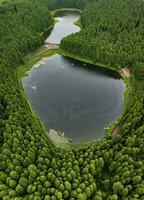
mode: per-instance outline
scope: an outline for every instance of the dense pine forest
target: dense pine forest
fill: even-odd
[[[0,200],[53,200],[62,199],[72,200],[76,199],[81,200],[144,200],[144,100],[144,64],[143,51],[144,43],[144,2],[139,0],[54,0],[10,0],[6,1],[0,0],[0,105]],[[17,72],[18,66],[24,62],[24,56],[31,51],[41,46],[44,41],[44,33],[49,32],[53,26],[54,20],[49,10],[63,7],[73,7],[82,9],[81,20],[82,29],[79,33],[73,34],[63,39],[61,43],[61,48],[73,54],[92,59],[95,62],[100,62],[117,69],[128,66],[131,70],[130,85],[131,89],[128,109],[123,118],[120,133],[113,139],[111,131],[108,132],[103,140],[64,152],[53,145],[49,139],[43,127],[31,109],[23,91],[19,77]]]

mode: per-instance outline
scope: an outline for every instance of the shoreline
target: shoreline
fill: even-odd
[[[33,56],[27,61],[25,65],[19,67],[19,73],[23,67],[23,66],[27,66],[25,71],[22,75],[20,72],[20,76],[21,78],[26,75],[26,71],[27,73],[33,66],[35,64],[41,60],[43,58],[45,58],[53,55],[58,54],[71,58],[75,59],[79,61],[85,62],[89,64],[91,64],[97,67],[103,68],[109,70],[119,73],[119,75],[123,78],[126,85],[126,89],[124,93],[123,92],[124,100],[124,109],[120,116],[111,124],[107,127],[105,129],[105,133],[104,138],[106,137],[107,133],[107,131],[111,133],[112,139],[113,137],[113,132],[118,129],[117,128],[121,122],[127,110],[128,100],[127,96],[129,96],[129,78],[123,73],[123,69],[115,69],[111,67],[111,68],[107,66],[106,68],[104,64],[102,64],[102,63],[98,65],[98,63],[95,63],[91,60],[86,58],[82,58],[79,56],[74,56],[71,54],[59,48],[57,49],[43,50],[39,52],[38,53],[37,55]],[[72,149],[74,147],[84,146],[82,145],[88,145],[93,143],[100,142],[100,141],[96,139],[96,140],[84,143],[76,144],[75,144],[71,142],[68,145],[67,141],[65,144],[63,141],[65,141],[65,137],[64,135],[64,139],[60,145],[59,143],[58,145],[57,138],[55,142],[53,139],[50,139],[54,145],[55,145],[62,148],[66,147],[66,149],[67,149],[71,148],[69,147],[70,145]],[[102,138],[101,140],[103,140]]]
[[[125,106],[124,104],[125,108],[123,114],[120,119],[119,123],[115,126],[114,127],[112,131],[112,139],[115,139],[119,134],[121,129],[123,118],[124,117],[126,112],[127,112],[129,103],[131,90],[130,87],[131,87],[130,84],[131,71],[130,70],[128,67],[124,67],[123,69],[122,67],[122,75],[124,78],[126,86],[128,91],[125,92],[124,96],[125,102]]]
[[[42,58],[51,56],[55,54],[59,54],[67,57],[75,59],[79,61],[86,62],[86,63],[91,64],[98,68],[98,67],[113,71],[117,73],[123,78],[126,85],[126,89],[123,95],[124,97],[124,110],[118,118],[111,124],[106,128],[105,127],[105,132],[104,139],[107,135],[107,129],[113,138],[113,133],[117,128],[122,120],[124,116],[127,109],[128,98],[125,97],[129,96],[129,85],[128,81],[127,83],[129,76],[127,68],[125,68],[121,69],[120,66],[117,66],[117,68],[112,67],[102,63],[94,63],[91,59],[82,57],[81,56],[72,54],[59,48],[59,45],[55,44],[48,44],[47,48],[46,46],[46,42],[45,44],[35,51],[28,54],[25,58],[25,64],[18,67],[18,74],[20,81],[32,67],[35,63],[39,62]],[[22,83],[21,85],[22,89],[22,93],[24,93],[24,95],[32,111],[32,108],[26,95],[23,88]],[[72,9],[60,9],[53,11],[54,13],[63,11],[67,10],[68,11],[75,11]],[[75,147],[78,146],[82,146],[83,143],[78,144],[70,143],[71,149],[73,145]],[[95,142],[98,142],[98,140],[94,140],[86,143],[85,142],[84,145],[88,145]],[[53,141],[51,142],[57,146],[59,145],[55,144],[60,142],[54,141]],[[67,145],[62,142],[63,143],[62,146],[63,146]],[[42,123],[40,120],[40,124],[44,125]],[[36,114],[35,113],[37,119],[38,118]],[[65,138],[64,136],[63,134],[63,138]],[[65,141],[65,140],[66,139],[62,140]],[[34,112],[33,110],[32,113]]]

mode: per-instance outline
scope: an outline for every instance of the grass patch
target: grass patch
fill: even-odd
[[[45,49],[41,47],[36,51],[32,53],[28,56],[26,58],[25,64],[20,66],[19,69],[19,73],[21,77],[24,76],[27,71],[29,71],[32,66],[33,65],[38,62],[41,58],[51,56],[55,54],[59,54],[65,56],[65,57],[69,57],[77,60],[82,61],[86,63],[91,64],[98,68],[101,67],[106,69],[111,70],[114,72],[118,72],[116,73],[121,74],[121,68],[115,68],[111,66],[107,66],[106,64],[98,63],[99,62],[94,62],[89,58],[83,57],[76,55],[72,54],[61,49],[60,48],[58,49],[45,50]]]
[[[73,23],[73,24],[80,27],[82,30],[81,20],[79,19],[77,20]]]
[[[53,50],[44,51],[44,48],[41,48],[37,51],[36,51],[34,55],[29,56],[27,60],[26,59],[25,64],[19,66],[18,73],[19,73],[19,77],[22,78],[24,75],[25,77],[26,72],[30,70],[32,66],[42,59],[44,57],[48,57],[53,55],[58,52],[56,51],[58,50],[52,49]]]

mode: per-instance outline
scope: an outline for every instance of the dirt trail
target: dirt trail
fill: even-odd
[[[131,72],[129,68],[127,67],[126,67],[122,69],[123,75],[128,78],[131,76]]]
[[[112,134],[112,138],[114,139],[118,134],[119,136],[119,134],[121,127],[121,123],[120,123],[113,129]],[[129,78],[130,78],[131,74],[131,72],[129,68],[127,67],[126,67],[122,69],[122,73],[124,77]]]
[[[112,137],[113,139],[118,135],[121,128],[121,127],[120,123],[119,125],[117,125],[114,129],[112,133]]]
[[[27,54],[25,58],[28,59],[32,57],[37,56],[42,53],[48,50],[54,49],[58,49],[59,48],[59,44],[55,44],[45,43],[45,44],[36,50]]]

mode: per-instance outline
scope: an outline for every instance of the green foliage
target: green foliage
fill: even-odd
[[[44,2],[48,5],[49,9],[54,10],[52,9],[67,8],[74,8],[83,9],[87,3],[91,1],[92,0],[44,0]]]
[[[7,3],[3,2],[0,5],[0,28],[1,26],[0,32],[0,36],[2,39],[0,49],[0,56],[4,63],[7,62],[13,65],[17,64],[23,60],[23,56],[28,52],[37,48],[41,45],[43,41],[43,37],[40,35],[47,29],[52,25],[53,21],[48,10],[48,9],[45,4],[39,1],[34,2],[29,0],[21,1],[19,3],[19,0],[15,0],[15,1]]]
[[[142,1],[115,0],[101,1],[96,1],[88,5],[82,14],[82,24],[83,28],[81,32],[70,36],[63,40],[61,46],[73,53],[92,58],[96,62],[101,62],[108,63],[115,67],[128,65],[132,68],[131,87],[131,97],[129,102],[128,109],[122,120],[120,135],[117,139],[112,139],[110,132],[102,141],[76,148],[63,155],[49,140],[41,124],[31,110],[22,90],[17,73],[17,65],[23,62],[23,57],[30,51],[40,46],[43,42],[43,33],[52,26],[53,20],[47,7],[47,2],[52,8],[73,6],[76,7],[82,7],[90,1],[82,0],[76,1],[56,0],[46,1],[38,0],[39,1],[27,0],[23,1],[15,0],[13,1],[1,1],[0,8],[0,35],[1,39],[0,54],[0,199],[26,200],[29,199],[33,200],[66,199],[76,199],[83,200],[87,199],[98,200],[132,200],[144,198],[144,183],[143,179],[144,169],[144,127],[143,122],[144,118],[143,57],[143,13],[144,5]]]
[[[121,194],[123,190],[123,184],[122,186],[121,182],[117,182],[113,184],[113,189],[114,193],[118,194],[119,192]]]
[[[144,15],[143,17],[144,5],[141,0],[131,0],[133,1],[125,0],[119,0],[121,1],[113,0],[104,1],[106,0],[99,1],[99,0],[91,3],[85,8],[81,15],[82,30],[78,33],[73,34],[63,39],[60,47],[74,54],[90,58],[95,62],[102,63],[115,67],[123,66],[121,67],[136,65],[136,68],[139,67],[139,63],[143,63],[143,27]]]

